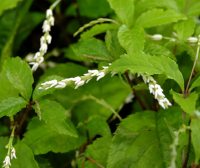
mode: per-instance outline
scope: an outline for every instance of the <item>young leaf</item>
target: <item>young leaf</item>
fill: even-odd
[[[125,24],[130,27],[133,25],[134,19],[134,0],[125,0],[127,1],[121,0],[108,0],[109,3],[112,9],[114,10],[116,14],[119,18],[123,24]]]
[[[26,107],[27,102],[22,98],[20,97],[11,97],[6,99],[5,99],[1,101],[0,102],[0,118],[4,116],[12,116],[18,112],[23,108]]]
[[[195,154],[195,161],[197,164],[200,158],[200,142],[199,144],[200,140],[200,136],[199,132],[200,126],[200,120],[197,118],[193,118],[195,119],[192,119],[190,127],[191,129],[191,138],[192,144],[194,148]]]
[[[175,24],[174,28],[176,32],[178,37],[181,41],[185,40],[189,37],[194,33],[195,25],[195,24],[194,20],[190,19],[182,21],[181,21]]]
[[[177,22],[178,20],[182,20],[187,18],[182,14],[176,12],[172,10],[168,10],[164,11],[163,9],[152,9],[140,15],[136,22],[136,25],[141,26],[145,28],[148,28],[157,26],[165,24],[168,24],[173,22]]]
[[[140,53],[136,55],[128,54],[130,55],[122,55],[121,58],[112,63],[112,65],[111,67],[114,72],[126,72],[124,71],[129,70],[133,73],[146,73],[150,75],[157,74],[163,74],[170,79],[172,79],[176,81],[178,83],[182,90],[184,89],[184,82],[183,77],[180,71],[179,70],[178,66],[175,61],[165,56],[152,56],[142,53]]]
[[[119,29],[118,34],[118,38],[121,45],[125,50],[126,48],[127,53],[133,54],[137,54],[137,53],[142,51],[144,47],[144,30],[140,27],[134,27],[130,29],[125,25],[122,25]]]
[[[162,112],[158,113],[150,112],[143,112],[141,113],[137,113],[128,117],[121,122],[113,138],[112,143],[109,154],[107,168],[121,168],[125,165],[132,168],[133,167],[142,168],[146,167],[151,168],[166,168],[169,166],[170,156],[170,152],[171,152],[169,147],[172,142],[171,127],[174,121],[177,123],[179,117],[177,118],[172,122],[167,116],[170,116],[170,114],[166,115]],[[175,117],[176,114],[170,113]]]
[[[17,4],[21,1],[23,0],[7,0],[5,1],[1,1],[0,10],[0,14],[1,16],[3,12],[9,9],[11,9],[17,6]]]
[[[87,139],[82,136],[78,137],[74,137],[67,135],[60,134],[57,132],[51,129],[49,129],[49,125],[47,125],[42,121],[41,121],[37,118],[33,118],[29,124],[28,131],[26,132],[22,141],[28,145],[33,151],[33,152],[35,155],[48,153],[49,152],[51,151],[56,153],[60,152],[62,153],[74,150],[83,144],[86,140]]]
[[[173,91],[172,92],[173,98],[176,103],[180,105],[180,106],[184,111],[185,112],[191,115],[194,114],[196,107],[196,102],[198,98],[198,94],[197,94],[194,92],[190,93],[190,95],[186,97],[183,96],[185,95],[177,93]]]
[[[45,124],[49,126],[49,128],[59,133],[60,134],[72,136],[77,137],[77,133],[73,125],[69,119],[68,120],[66,114],[65,116],[66,111],[60,104],[54,101],[47,100],[43,100],[39,102],[41,114],[41,118],[45,123]]]
[[[18,142],[15,147],[16,153],[17,158],[12,160],[11,163],[12,161],[12,168],[39,168],[39,167],[35,159],[34,160],[34,156],[32,150],[27,145],[22,142]]]
[[[195,88],[200,87],[200,75],[198,78],[194,80],[190,88],[190,92],[191,91]]]
[[[8,79],[13,86],[13,87],[17,89],[22,96],[28,101],[32,93],[32,89],[33,79],[32,72],[28,64],[20,59],[21,58],[17,57],[15,58],[11,58],[7,60],[5,64],[6,74]]]

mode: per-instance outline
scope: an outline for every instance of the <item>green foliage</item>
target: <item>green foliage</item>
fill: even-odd
[[[0,161],[3,167],[30,168],[59,168],[63,167],[76,168],[127,168],[170,168],[189,167],[196,168],[200,166],[200,139],[199,132],[200,128],[199,115],[200,73],[199,55],[200,47],[199,0],[96,0],[80,0],[74,1],[48,0],[44,1],[34,0],[3,0],[0,6],[0,155]],[[10,157],[11,167],[8,161]]]

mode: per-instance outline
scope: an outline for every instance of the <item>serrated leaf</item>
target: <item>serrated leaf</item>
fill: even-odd
[[[109,136],[104,136],[106,137],[102,137],[95,140],[92,144],[88,146],[84,154],[84,160],[85,158],[84,167],[89,168],[96,168],[98,164],[99,165],[104,166],[105,168],[108,155],[109,148],[111,144],[111,137]],[[96,163],[95,164],[87,160],[90,160],[88,159],[95,160]],[[83,166],[83,162],[80,161],[79,167],[81,168]]]
[[[122,25],[119,29],[118,34],[118,38],[121,45],[125,50],[126,48],[127,53],[134,54],[132,53],[136,54],[141,51],[143,50],[144,46],[144,30],[140,27],[134,27],[130,29],[125,25]]]
[[[58,103],[54,101],[48,100],[41,100],[39,103],[41,114],[41,118],[45,123],[45,124],[49,126],[49,128],[59,133],[59,134],[70,135],[68,136],[73,136],[77,137],[77,133],[72,123],[69,119],[68,120],[66,114],[66,110]]]
[[[168,24],[173,22],[177,22],[178,20],[182,20],[187,18],[182,14],[176,12],[172,10],[168,10],[164,11],[163,9],[151,9],[153,10],[148,10],[148,11],[144,13],[139,16],[136,22],[136,25],[141,26],[145,28],[148,28],[157,26],[165,24]]]
[[[196,109],[196,102],[198,98],[198,94],[197,94],[194,92],[191,93],[186,97],[183,96],[185,95],[177,93],[173,91],[171,91],[173,96],[174,101],[181,107],[184,111],[185,112],[191,115],[194,114],[194,113]]]
[[[81,39],[84,39],[91,38],[99,34],[104,33],[109,30],[115,29],[119,26],[115,24],[101,23],[103,24],[99,24],[95,25],[90,29],[86,31],[81,34]]]
[[[115,30],[111,30],[106,32],[105,40],[106,46],[113,59],[114,60],[115,60],[120,57],[120,55],[124,54],[125,52],[125,51],[122,47],[119,42],[119,40],[117,36],[117,31]]]
[[[121,0],[108,0],[109,3],[112,9],[114,10],[116,14],[119,18],[123,24],[125,24],[130,27],[133,25],[134,19],[134,0],[125,0],[127,1]]]
[[[141,113],[137,113],[128,117],[121,122],[117,130],[113,139],[109,154],[107,168],[120,168],[125,166],[131,168],[142,168],[146,167],[151,168],[166,168],[169,166],[170,158],[170,152],[171,152],[169,147],[172,142],[171,127],[173,122],[168,118],[169,114],[167,115],[162,112],[158,113],[150,112],[143,112]],[[178,121],[179,117],[175,119],[175,123]],[[171,115],[175,115],[171,111]]]
[[[32,93],[32,89],[33,79],[32,72],[28,64],[22,60],[18,57],[15,58],[11,58],[7,60],[5,65],[6,73],[8,79],[13,86],[13,87],[17,89],[22,96],[28,101]]]
[[[48,153],[49,152],[51,151],[56,153],[61,152],[61,153],[68,152],[77,148],[86,141],[86,138],[82,137],[83,136],[78,137],[78,138],[67,135],[60,134],[57,132],[51,129],[50,130],[48,125],[47,125],[42,121],[41,121],[37,118],[33,118],[29,124],[28,130],[25,134],[23,140],[23,142],[27,144],[33,151],[33,152],[35,155]]]
[[[32,151],[27,145],[22,142],[18,142],[15,147],[16,153],[17,158],[12,160],[11,163],[12,161],[12,168],[39,168],[39,167],[35,159],[34,158],[33,152]]]
[[[91,60],[95,62],[104,61],[108,62],[112,60],[112,58],[109,53],[103,41],[93,38],[89,38],[91,39],[85,39],[81,40],[77,43],[71,45],[66,54],[66,57],[72,58],[73,59],[82,61],[83,60]]]
[[[200,142],[199,144],[200,140],[200,136],[199,132],[200,128],[200,120],[197,118],[193,118],[195,119],[192,119],[190,127],[191,129],[191,139],[192,143],[195,153],[195,163],[197,163],[197,165],[200,158]]]
[[[152,56],[142,53],[140,53],[136,55],[122,55],[121,58],[112,63],[111,67],[114,72],[126,72],[124,71],[129,70],[133,73],[146,73],[150,75],[157,74],[162,74],[166,75],[167,78],[175,80],[178,83],[182,90],[184,90],[184,82],[183,77],[180,71],[179,70],[178,66],[175,61],[165,56]]]
[[[16,114],[18,112],[23,108],[26,107],[27,102],[22,98],[20,97],[12,97],[5,99],[1,101],[0,102],[0,118],[4,116],[12,116]]]
[[[194,20],[190,19],[182,21],[181,21],[175,24],[174,27],[175,32],[176,30],[177,35],[180,40],[185,40],[193,34],[195,29],[195,24]]]
[[[9,9],[11,9],[17,6],[17,4],[21,1],[23,0],[9,0],[3,1],[5,0],[1,1],[0,10],[0,14],[1,16],[3,12]]]

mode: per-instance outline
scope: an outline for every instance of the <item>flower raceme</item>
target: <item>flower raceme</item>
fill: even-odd
[[[68,85],[72,84],[75,85],[75,89],[76,89],[81,86],[85,84],[86,83],[88,83],[93,77],[97,77],[96,78],[97,81],[104,77],[108,72],[108,66],[103,66],[103,69],[101,70],[87,70],[89,71],[82,76],[78,76],[73,78],[67,78],[59,81],[57,80],[53,80],[42,83],[40,88],[38,89],[44,89],[46,90],[54,87],[55,88],[64,88]]]
[[[95,76],[97,81],[104,77],[110,70],[109,71],[109,66],[103,66],[103,69],[101,70],[90,70],[82,76],[79,76],[71,78],[67,78],[59,81],[55,79],[42,83],[40,87],[38,88],[41,89],[46,90],[52,88],[64,88],[69,85],[74,85],[76,89],[83,85],[87,83]],[[149,90],[151,94],[153,94],[155,99],[158,100],[159,105],[164,109],[165,109],[172,105],[171,104],[167,98],[166,98],[160,85],[158,85],[156,81],[150,76],[146,74],[138,74],[138,76],[142,76],[143,79],[145,83],[149,85]],[[111,65],[110,63],[109,65]]]
[[[48,45],[51,43],[52,39],[51,34],[50,36],[51,26],[55,25],[54,24],[54,20],[53,13],[51,9],[48,9],[46,12],[46,20],[44,22],[42,27],[44,35],[40,38],[40,48],[38,52],[36,52],[32,60],[29,64],[34,66],[32,66],[32,71],[36,71],[39,66],[44,60],[44,56],[46,53],[48,49]]]

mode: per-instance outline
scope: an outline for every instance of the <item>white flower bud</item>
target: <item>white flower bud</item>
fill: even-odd
[[[12,147],[11,152],[11,159],[14,159],[12,158],[16,159],[17,158],[16,155],[16,151],[14,147]]]
[[[46,32],[50,32],[51,28],[50,25],[47,20],[45,20],[42,27],[44,34]]]
[[[51,18],[50,16],[48,20],[50,25],[53,26],[54,26],[54,24],[55,20],[53,16]]]
[[[47,44],[45,43],[43,43],[40,47],[40,52],[46,53],[48,48]]]
[[[7,155],[4,160],[3,163],[3,167],[5,167],[6,168],[11,166],[10,157]]]
[[[47,34],[46,36],[46,40],[48,44],[50,44],[52,40],[52,38],[50,34]]]
[[[98,74],[97,81],[104,77],[105,76],[105,72],[101,72]]]
[[[163,36],[160,34],[155,34],[151,36],[152,40],[159,41],[163,39]]]
[[[53,13],[51,9],[48,9],[46,12],[46,16],[47,18],[53,16]]]
[[[190,37],[186,40],[190,43],[197,43],[198,42],[198,38],[196,37]]]

